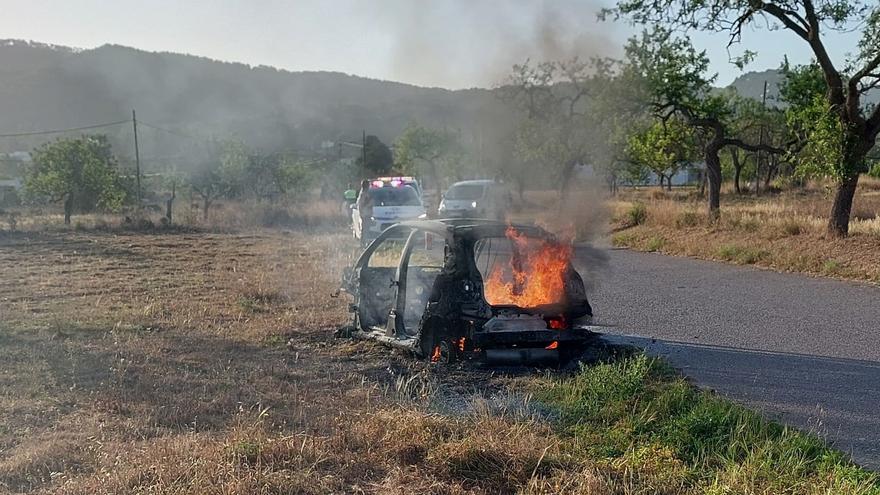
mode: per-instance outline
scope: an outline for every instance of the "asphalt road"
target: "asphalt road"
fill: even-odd
[[[821,435],[866,467],[880,470],[880,287],[689,259],[611,249],[604,261],[586,251],[579,251],[579,263],[600,268],[582,270],[597,273],[592,302],[598,323],[610,325],[611,340],[631,342],[665,357],[696,382],[781,421]]]

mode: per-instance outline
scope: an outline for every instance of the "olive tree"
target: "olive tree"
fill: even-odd
[[[434,184],[436,196],[439,200],[442,193],[442,177],[448,174],[455,175],[455,171],[462,161],[464,151],[457,134],[445,129],[440,130],[427,128],[416,124],[410,124],[395,142],[394,151],[394,163],[403,173],[417,174],[420,170],[430,176]]]
[[[708,207],[710,218],[715,219],[719,216],[722,175],[720,152],[725,146],[734,146],[751,151],[763,150],[781,154],[781,149],[764,144],[753,144],[733,135],[731,123],[734,117],[734,110],[731,103],[732,95],[715,90],[713,86],[715,75],[707,75],[709,61],[704,51],[697,51],[687,38],[676,36],[669,30],[658,26],[630,40],[626,47],[627,62],[624,71],[628,79],[642,82],[644,99],[654,116],[662,121],[679,118],[689,126],[701,132],[704,144],[702,152],[709,186]]]
[[[26,176],[25,187],[26,193],[33,198],[47,198],[53,202],[64,201],[64,223],[70,225],[71,215],[76,211],[86,212],[98,209],[116,211],[120,209],[126,197],[126,192],[119,174],[117,161],[112,152],[111,146],[105,135],[88,135],[77,138],[60,139],[43,145],[35,150],[32,155],[33,159]]]
[[[661,189],[666,180],[667,189],[671,190],[672,178],[684,167],[692,163],[696,154],[696,143],[692,128],[679,119],[671,119],[667,121],[656,121],[643,130],[631,135],[627,147],[627,151],[632,161],[643,165],[658,177]]]
[[[587,62],[576,59],[565,61],[555,61],[532,64],[528,62],[514,66],[506,84],[498,89],[501,98],[517,107],[523,113],[523,120],[516,134],[516,150],[520,162],[532,166],[524,170],[532,173],[532,179],[539,177],[552,177],[564,195],[568,190],[576,165],[593,162],[601,147],[603,127],[599,113],[592,110],[598,88],[605,83],[612,66],[608,61],[599,59]]]
[[[685,31],[697,30],[726,33],[731,47],[745,36],[754,36],[757,30],[766,29],[776,36],[790,36],[800,40],[812,52],[824,81],[824,91],[819,102],[807,109],[804,118],[814,119],[817,124],[814,137],[823,140],[820,151],[833,151],[834,164],[825,159],[819,164],[838,184],[827,228],[832,235],[847,236],[853,200],[860,174],[868,171],[868,156],[880,131],[880,106],[865,104],[864,95],[880,83],[880,6],[874,0],[618,0],[616,8],[603,11],[603,16],[625,17],[638,23]],[[861,38],[846,60],[834,60],[825,45],[829,34],[836,32],[860,32]],[[737,63],[748,60],[753,54],[746,51],[736,58]]]

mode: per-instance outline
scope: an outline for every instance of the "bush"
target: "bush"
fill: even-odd
[[[753,264],[766,258],[769,254],[767,251],[735,245],[723,245],[718,249],[717,254],[719,257],[727,261],[732,261],[741,264]]]
[[[644,203],[634,203],[627,211],[625,217],[625,222],[628,228],[644,224],[647,219],[647,209]]]
[[[843,266],[841,262],[831,259],[833,260],[828,260],[823,263],[822,270],[825,274],[834,275],[840,272]]]
[[[614,235],[613,234],[611,241],[613,246],[618,247],[631,247],[636,240],[635,236],[629,233],[619,233]]]
[[[677,216],[675,220],[675,225],[678,229],[698,226],[703,218],[701,215],[694,211],[684,211]]]
[[[795,236],[800,234],[804,231],[801,225],[798,221],[792,219],[788,219],[782,223],[782,229],[785,234],[789,236]]]
[[[647,242],[645,246],[646,250],[650,252],[655,252],[661,250],[665,244],[665,239],[658,237],[651,237]]]
[[[880,162],[877,162],[872,166],[868,172],[868,176],[878,179],[880,179]]]

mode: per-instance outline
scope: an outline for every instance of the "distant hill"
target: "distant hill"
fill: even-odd
[[[729,86],[735,88],[740,95],[761,101],[763,93],[764,82],[767,81],[767,105],[775,105],[779,103],[779,86],[783,79],[782,75],[778,70],[771,69],[759,72],[749,72],[742,75],[737,78]]]
[[[740,76],[731,83],[730,87],[735,88],[740,95],[761,101],[764,81],[768,82],[767,97],[767,105],[785,105],[779,99],[779,85],[783,82],[783,77],[780,71],[772,69],[763,71],[746,73]],[[880,91],[875,90],[866,94],[863,100],[863,104],[877,104],[880,100]]]
[[[329,143],[359,140],[364,130],[390,144],[410,122],[453,129],[488,153],[497,139],[517,121],[509,110],[490,89],[451,90],[422,87],[331,72],[293,72],[262,66],[255,67],[183,54],[149,52],[112,44],[86,50],[14,40],[0,40],[0,134],[69,128],[130,119],[132,109],[136,109],[140,120],[139,137],[144,169],[183,168],[206,158],[209,140],[236,137],[263,151],[295,150],[305,155],[343,153],[355,156],[357,149],[328,147]],[[764,81],[768,81],[768,105],[776,104],[781,76],[777,70],[745,73],[731,84],[740,94],[760,100]],[[96,130],[108,134],[122,160],[130,161],[133,154],[131,125],[124,124]],[[27,150],[57,136],[0,137],[0,153]]]
[[[143,126],[142,146],[146,157],[154,156],[158,159],[190,154],[201,145],[197,140],[184,137],[237,136],[253,146],[268,150],[317,150],[324,141],[359,140],[363,129],[390,143],[409,122],[455,128],[467,136],[474,136],[495,125],[511,121],[508,111],[489,90],[479,89],[452,91],[363,78],[334,72],[291,72],[268,67],[223,62],[189,55],[150,52],[109,44],[89,51],[22,41],[0,41],[0,134],[75,127],[130,118],[132,108],[137,109],[138,119],[174,133]],[[0,138],[0,152],[28,149],[52,137]],[[125,125],[105,130],[125,153],[130,148],[131,130]]]

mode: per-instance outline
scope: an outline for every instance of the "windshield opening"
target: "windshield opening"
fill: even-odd
[[[374,206],[420,206],[421,203],[418,195],[412,187],[407,186],[405,187],[386,187],[369,190],[373,200]]]
[[[564,278],[569,265],[571,246],[540,238],[530,237],[509,227],[505,237],[490,237],[478,240],[475,244],[474,251],[476,266],[484,281],[483,288],[485,301],[492,306],[513,306],[528,308],[564,303],[566,298]]]
[[[460,185],[451,187],[446,195],[446,198],[452,200],[476,200],[482,197],[485,186],[481,185]]]

